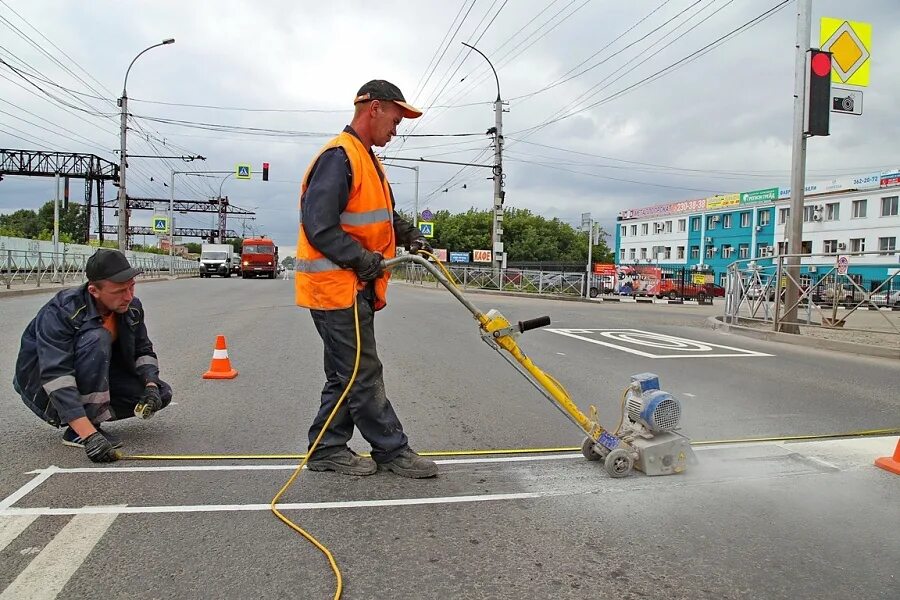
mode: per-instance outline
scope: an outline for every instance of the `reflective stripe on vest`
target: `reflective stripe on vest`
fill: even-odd
[[[378,209],[370,211],[355,213],[351,213],[345,212],[340,215],[340,225],[359,226],[391,221],[392,216],[387,209]],[[300,214],[300,222],[302,225],[302,211]]]
[[[341,270],[341,267],[327,258],[319,258],[321,259],[307,260],[295,260],[295,271],[306,273],[319,273],[331,271]]]

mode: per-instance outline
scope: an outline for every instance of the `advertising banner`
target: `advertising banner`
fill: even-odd
[[[469,263],[469,252],[449,252],[449,263]]]
[[[740,204],[751,204],[763,202],[771,202],[777,200],[779,196],[779,188],[770,188],[766,189],[748,192],[740,193]]]
[[[617,268],[616,293],[622,295],[655,296],[659,294],[662,276],[660,268],[649,266],[622,266]]]
[[[609,276],[616,276],[616,266],[613,264],[597,263],[593,263],[593,272],[598,275]]]
[[[741,194],[737,193],[733,193],[706,199],[706,209],[718,209],[738,205],[741,200]]]
[[[448,262],[448,253],[447,249],[434,249],[433,253],[437,258],[441,262]]]

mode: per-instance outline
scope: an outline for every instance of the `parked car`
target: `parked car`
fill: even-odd
[[[872,304],[879,306],[900,307],[900,290],[887,290],[872,295],[871,300]]]

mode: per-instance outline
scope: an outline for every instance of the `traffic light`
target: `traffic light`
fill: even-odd
[[[268,181],[269,169],[269,164],[268,162],[264,162],[262,166],[262,180],[264,181]]]
[[[807,105],[805,113],[805,122],[804,133],[809,136],[829,136],[829,121],[831,106],[831,53],[815,49],[811,49],[808,53],[806,90]]]

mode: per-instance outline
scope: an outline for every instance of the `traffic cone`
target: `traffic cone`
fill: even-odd
[[[205,379],[234,379],[238,374],[236,370],[232,368],[228,355],[225,337],[224,335],[218,335],[217,337],[213,356],[209,370],[201,376]]]
[[[892,473],[900,475],[900,438],[898,442],[892,457],[881,457],[876,459],[874,464],[879,467]]]

